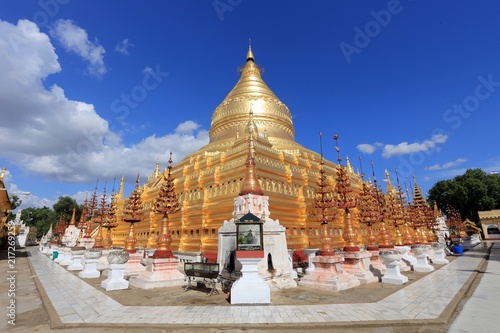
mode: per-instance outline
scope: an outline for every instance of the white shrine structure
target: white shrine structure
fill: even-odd
[[[69,226],[66,229],[62,238],[62,243],[66,245],[68,247],[72,247],[77,245],[77,243],[80,233],[80,229],[77,228],[75,224],[76,222],[76,208],[73,208],[72,218],[71,218]]]
[[[269,202],[269,197],[264,195],[257,178],[253,153],[253,136],[256,132],[250,131],[250,145],[246,165],[247,170],[239,196],[234,199],[233,219],[224,221],[223,226],[219,229],[218,252],[217,262],[219,262],[222,277],[231,280],[236,280],[231,290],[231,304],[262,304],[270,302],[270,289],[280,289],[296,287],[297,283],[292,276],[293,271],[287,247],[286,236],[286,229],[276,220],[270,219]],[[258,251],[245,251],[237,247],[242,238],[237,236],[238,225],[245,225],[246,221],[256,224],[262,224],[262,235],[261,240],[258,239],[257,230],[249,229],[243,237],[247,237],[244,242],[257,244],[261,241],[261,254],[257,255]],[[256,128],[251,117],[247,130]],[[252,240],[248,239],[249,235]]]

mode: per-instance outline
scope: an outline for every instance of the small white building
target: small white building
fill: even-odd
[[[492,239],[500,239],[500,209],[495,210],[485,211],[478,211],[478,213],[482,227],[485,240]]]

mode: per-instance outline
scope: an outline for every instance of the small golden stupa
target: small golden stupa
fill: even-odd
[[[257,174],[262,189],[269,199],[273,219],[279,219],[280,223],[287,228],[288,247],[296,250],[320,246],[321,223],[308,217],[309,208],[315,200],[315,189],[322,167],[330,184],[335,185],[336,164],[326,160],[321,166],[321,155],[296,143],[294,137],[295,132],[290,111],[284,103],[274,94],[261,77],[262,70],[255,62],[251,46],[249,48],[244,66],[240,69],[241,75],[238,82],[212,114],[209,143],[173,166],[171,170],[181,209],[170,217],[169,224],[172,241],[172,251],[201,252],[208,258],[215,258],[217,252],[218,230],[225,220],[229,220],[234,207],[234,199],[241,189],[246,172],[246,162],[249,135],[254,137],[254,149]],[[142,186],[143,220],[137,224],[135,232],[139,245],[153,247],[151,233],[156,236],[160,233],[161,215],[151,214],[154,202],[164,181],[163,173],[157,164],[152,174]],[[128,225],[120,222],[113,235],[113,244],[120,246],[127,234]],[[122,178],[121,190],[117,196],[117,213],[119,222],[125,203]],[[362,179],[349,168],[348,172],[353,188],[361,188]],[[343,223],[339,221],[331,223],[331,233],[338,236]]]

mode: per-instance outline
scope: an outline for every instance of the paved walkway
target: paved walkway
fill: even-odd
[[[499,328],[498,314],[498,309],[500,305],[500,290],[499,286],[500,276],[500,243],[495,243],[491,250],[487,269],[475,291],[462,310],[450,328],[449,332],[454,333],[485,332],[498,332]]]
[[[484,247],[479,246],[464,255],[397,292],[375,303],[303,305],[203,306],[123,306],[99,290],[94,288],[49,259],[36,248],[30,248],[30,259],[36,274],[50,304],[45,303],[48,308],[53,308],[52,320],[55,327],[75,327],[117,324],[147,327],[151,325],[171,326],[190,324],[207,328],[234,325],[242,327],[279,324],[310,325],[368,325],[373,324],[377,326],[405,322],[417,324],[446,322],[465,293],[487,252]],[[500,300],[497,280],[500,273],[500,249],[492,249],[491,258],[488,269],[474,295],[468,302],[449,332],[491,332],[493,328],[488,326],[496,319],[494,314],[489,315],[488,311],[493,311]],[[483,312],[487,319],[483,326],[477,326]],[[485,303],[489,308],[484,311]],[[474,327],[467,326],[472,322]]]

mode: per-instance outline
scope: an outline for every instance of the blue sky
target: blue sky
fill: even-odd
[[[165,168],[169,151],[173,149],[174,163],[207,143],[212,113],[239,79],[237,68],[243,65],[250,37],[256,62],[265,69],[263,79],[292,112],[296,142],[319,152],[319,131],[323,132],[324,152],[326,159],[337,160],[332,135],[338,132],[342,156],[348,155],[354,168],[359,169],[359,156],[366,174],[371,174],[370,161],[374,162],[377,178],[382,179],[386,168],[394,180],[397,168],[401,182],[416,178],[424,193],[438,180],[452,178],[470,168],[481,168],[487,172],[500,171],[500,66],[500,4],[496,1],[257,1],[243,0],[189,1],[112,1],[40,0],[39,1],[0,1],[0,166],[7,166],[6,182],[10,192],[29,191],[22,207],[52,205],[59,196],[69,195],[81,202],[100,179],[100,192],[106,180],[108,192],[114,179],[125,175],[128,195],[138,172],[143,180],[153,171],[156,161]]]

